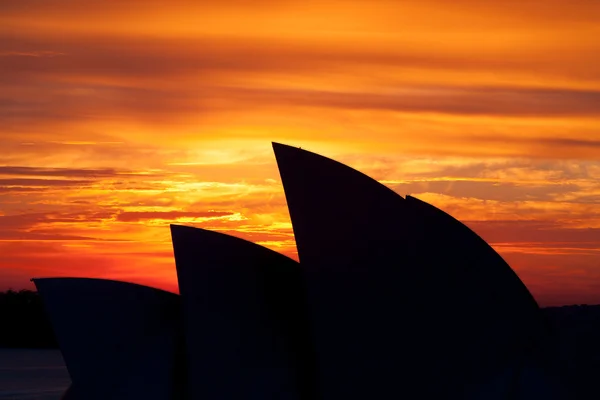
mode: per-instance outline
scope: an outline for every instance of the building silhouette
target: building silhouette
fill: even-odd
[[[239,238],[202,229],[172,225],[171,228],[179,288],[184,314],[183,327],[185,333],[187,392],[192,399],[240,399],[244,398],[294,400],[314,398],[312,346],[307,340],[307,320],[300,266],[296,261],[264,247]]]
[[[180,388],[178,380],[181,361],[177,347],[180,342],[181,309],[180,298],[176,294],[145,286],[129,283],[100,279],[74,278],[47,278],[33,280],[42,298],[72,382],[68,399],[104,400],[109,399],[177,399]]]
[[[549,343],[550,331],[538,306],[516,274],[488,244],[467,227],[439,209],[408,195],[404,198],[364,174],[335,161],[301,149],[274,143],[274,149],[288,205],[299,255],[299,263],[256,244],[219,233],[183,226],[171,226],[180,296],[143,286],[102,280],[63,278],[35,279],[74,384],[67,398],[222,399],[303,399],[338,400],[398,398],[491,399],[568,398]]]

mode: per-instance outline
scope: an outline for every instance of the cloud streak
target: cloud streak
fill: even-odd
[[[212,211],[195,212],[189,211],[159,211],[157,212],[125,212],[119,213],[116,217],[118,221],[127,222],[136,222],[146,220],[157,220],[157,219],[169,221],[174,221],[181,218],[188,218],[192,219],[201,218],[206,219],[219,218],[234,215],[230,212]]]
[[[20,166],[0,166],[0,175],[35,176],[58,177],[92,178],[101,177],[113,177],[119,175],[123,175],[127,174],[127,171],[118,171],[114,169],[80,169],[58,168],[32,167]]]

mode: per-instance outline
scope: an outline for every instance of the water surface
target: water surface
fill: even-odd
[[[70,379],[59,350],[15,349],[6,349],[0,348],[0,400],[58,400],[70,384]]]

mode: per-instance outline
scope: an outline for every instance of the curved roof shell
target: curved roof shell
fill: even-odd
[[[33,280],[42,299],[73,383],[69,398],[94,400],[143,398],[161,400],[181,398],[179,379],[181,360],[181,337],[180,300],[176,294],[153,288],[130,283],[100,279],[76,278],[44,278]]]
[[[187,354],[188,386],[190,398],[215,399],[314,399],[312,345],[308,337],[304,287],[298,263],[290,258],[248,241],[228,235],[197,228],[173,225],[171,228],[180,293],[183,307]]]
[[[495,392],[499,378],[508,397],[518,381],[518,367],[544,329],[538,306],[522,283],[506,263],[482,240],[465,226],[438,209],[412,198],[405,199],[373,179],[343,164],[301,149],[273,143],[294,230],[300,261],[307,285],[307,293],[318,365],[318,383],[323,399],[393,398],[406,395],[421,398],[464,398],[474,391],[469,388],[493,382]]]

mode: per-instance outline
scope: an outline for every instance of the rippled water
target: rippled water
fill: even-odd
[[[70,384],[70,379],[59,350],[7,349],[0,349],[0,400],[58,400]]]

